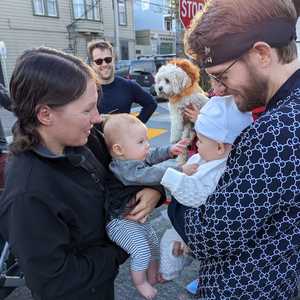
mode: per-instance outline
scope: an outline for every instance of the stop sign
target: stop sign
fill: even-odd
[[[180,19],[184,27],[187,28],[189,27],[191,21],[197,12],[202,10],[204,6],[205,0],[180,0],[179,7],[179,13]]]

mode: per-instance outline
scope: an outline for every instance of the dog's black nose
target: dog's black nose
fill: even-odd
[[[161,86],[159,86],[158,90],[161,91],[163,90],[163,87]]]

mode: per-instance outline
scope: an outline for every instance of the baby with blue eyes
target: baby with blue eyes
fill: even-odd
[[[109,168],[122,183],[126,186],[131,186],[152,187],[159,186],[162,178],[170,164],[164,162],[182,153],[188,144],[189,140],[182,140],[175,144],[151,149],[148,139],[147,127],[137,118],[129,114],[113,114],[106,117],[103,126],[103,132],[106,144],[112,158]],[[158,291],[152,286],[157,283],[159,266],[159,242],[154,230],[147,220],[147,216],[138,222],[126,219],[126,214],[134,207],[135,198],[129,203],[123,203],[112,212],[106,227],[109,238],[127,252],[130,256],[131,261],[130,268],[134,284],[142,296],[147,299],[153,299],[156,295]],[[183,167],[174,165],[173,161],[172,166],[176,169],[181,171]]]

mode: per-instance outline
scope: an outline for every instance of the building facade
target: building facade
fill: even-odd
[[[136,56],[143,55],[172,54],[176,52],[176,33],[175,22],[171,5],[170,0],[145,0],[141,1],[135,1],[134,8],[135,21],[136,39]]]
[[[118,23],[118,31],[120,50],[120,59],[130,59],[135,57],[135,35],[133,17],[133,0],[21,0],[0,0],[0,7],[1,16],[0,21],[0,51],[1,49],[1,43],[6,45],[6,53],[2,52],[1,58],[0,81],[5,80],[6,84],[10,77],[17,57],[26,49],[41,46],[53,47],[71,53],[84,59],[87,57],[86,47],[88,42],[93,39],[103,38],[115,44],[115,23]],[[117,19],[114,18],[114,2],[117,6]]]
[[[136,30],[136,56],[143,55],[169,54],[176,54],[176,45],[175,34],[169,31],[147,30]]]

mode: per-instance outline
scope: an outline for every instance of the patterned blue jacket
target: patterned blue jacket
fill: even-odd
[[[175,228],[191,249],[195,257],[200,261],[199,282],[199,296],[208,299],[260,299],[271,300],[292,299],[297,293],[297,283],[299,279],[300,267],[300,108],[300,70],[298,70],[288,80],[270,101],[264,114],[252,125],[243,131],[234,144],[233,150],[230,154],[225,172],[219,182],[215,192],[208,198],[207,203],[197,209],[185,207],[174,201],[169,207],[169,215]]]

